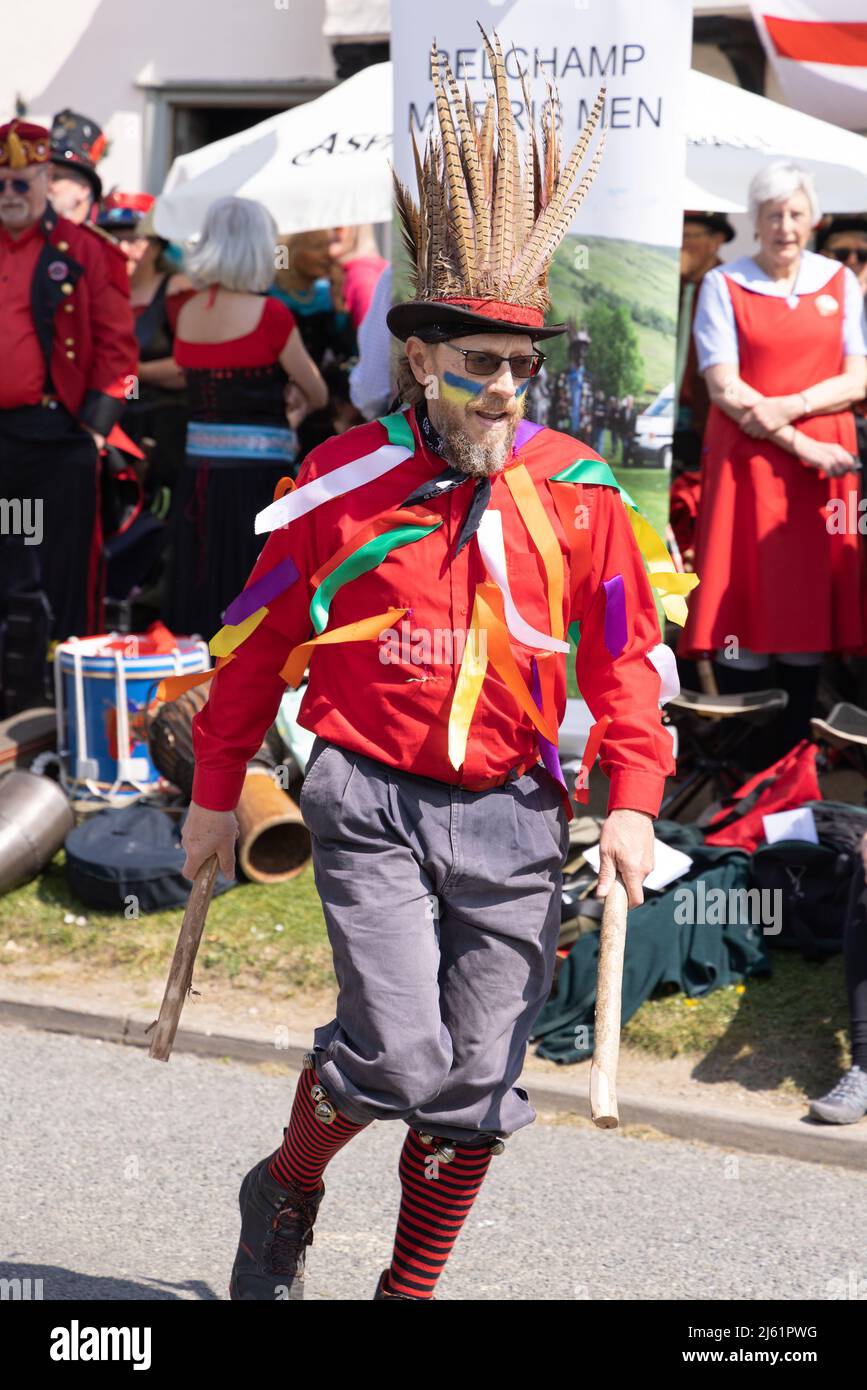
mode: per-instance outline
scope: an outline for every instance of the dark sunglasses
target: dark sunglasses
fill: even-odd
[[[12,191],[20,195],[28,193],[31,187],[30,183],[26,180],[18,178],[0,178],[0,193],[5,192],[7,183],[11,185]]]
[[[844,264],[849,258],[854,256],[860,266],[867,265],[867,248],[863,247],[854,247],[838,246],[827,253],[835,259]]]
[[[498,371],[502,363],[508,363],[511,375],[516,379],[525,379],[533,377],[538,374],[545,359],[544,355],[540,353],[503,357],[486,351],[461,349],[447,342],[448,347],[464,356],[466,370],[469,375],[484,377],[492,376]]]

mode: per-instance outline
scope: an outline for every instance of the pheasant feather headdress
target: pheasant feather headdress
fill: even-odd
[[[415,279],[413,301],[392,307],[387,317],[390,330],[402,339],[427,327],[456,335],[470,331],[527,331],[536,339],[564,331],[564,325],[543,328],[544,312],[550,305],[547,283],[551,259],[596,176],[604,141],[603,129],[590,163],[576,187],[576,179],[603,110],[604,86],[600,91],[578,141],[565,163],[561,163],[556,94],[550,84],[542,121],[541,142],[536,135],[526,81],[521,77],[528,127],[522,162],[519,135],[512,109],[502,47],[495,31],[492,42],[479,24],[495,85],[479,121],[466,84],[463,98],[445,56],[432,44],[431,69],[439,134],[428,138],[422,158],[413,139],[418,203],[395,173],[396,202]]]

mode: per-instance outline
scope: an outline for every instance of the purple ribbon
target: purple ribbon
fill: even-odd
[[[604,633],[605,644],[612,658],[619,656],[626,644],[628,636],[627,627],[625,590],[622,576],[618,574],[604,582],[606,598]]]
[[[537,738],[543,763],[546,769],[552,777],[565,787],[567,786],[560,764],[557,747],[545,738],[540,731],[536,730]],[[531,693],[533,699],[541,712],[542,705],[541,687],[536,656],[531,659],[533,676]]]
[[[223,620],[226,625],[237,625],[243,622],[261,607],[270,602],[299,578],[299,573],[295,564],[290,556],[277,564],[274,568],[244,589],[223,613]]]
[[[543,426],[525,419],[522,419],[517,426],[513,444],[513,453],[517,453],[522,448],[539,432],[543,429]]]

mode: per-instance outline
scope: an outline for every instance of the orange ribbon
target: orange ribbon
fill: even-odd
[[[505,618],[504,603],[502,593],[496,584],[487,582],[476,585],[476,596],[480,627],[487,633],[487,652],[489,660],[520,707],[543,737],[556,746],[558,737],[556,721],[552,724],[538,708],[520,672],[512,650]]]
[[[220,657],[213,668],[205,672],[195,672],[187,675],[167,677],[162,680],[157,687],[156,699],[166,702],[171,702],[186,691],[210,680],[223,665],[234,659],[234,653],[224,657]]]
[[[564,562],[558,539],[525,464],[520,464],[504,472],[505,479],[517,508],[534,544],[542,557],[545,570],[551,634],[555,638],[562,640],[564,636],[563,609],[564,577]]]
[[[297,645],[293,648],[280,673],[284,681],[293,688],[297,688],[303,677],[310,655],[316,647],[348,641],[359,641],[378,636],[407,612],[406,607],[389,609],[382,614],[369,617],[320,634],[319,636]]]
[[[583,756],[576,783],[575,800],[583,805],[589,801],[589,776],[596,759],[602,739],[611,721],[612,715],[604,715],[593,725],[588,735]]]

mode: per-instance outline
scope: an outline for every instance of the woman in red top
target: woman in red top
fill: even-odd
[[[172,551],[164,618],[175,631],[211,637],[221,626],[223,610],[243,587],[263,543],[254,530],[255,515],[272,501],[276,483],[287,474],[294,477],[297,453],[296,428],[307,413],[326,404],[328,390],[303,345],[293,315],[282,303],[264,295],[274,279],[277,228],[266,209],[251,200],[224,197],[210,207],[200,242],[186,264],[191,281],[202,290],[185,303],[178,318],[173,355],[187,377],[190,411],[185,462],[173,500]]]
[[[698,520],[695,569],[702,580],[691,601],[680,654],[715,653],[720,689],[733,691],[778,684],[789,692],[789,704],[771,741],[765,737],[763,755],[768,763],[808,732],[823,653],[867,651],[864,573],[857,525],[859,489],[852,404],[865,394],[867,358],[862,296],[849,269],[804,249],[819,213],[810,175],[792,165],[777,162],[753,178],[749,196],[760,252],[714,269],[704,278],[694,328],[698,359],[712,402],[703,444],[703,491]],[[778,664],[770,679],[764,674],[775,657]]]

